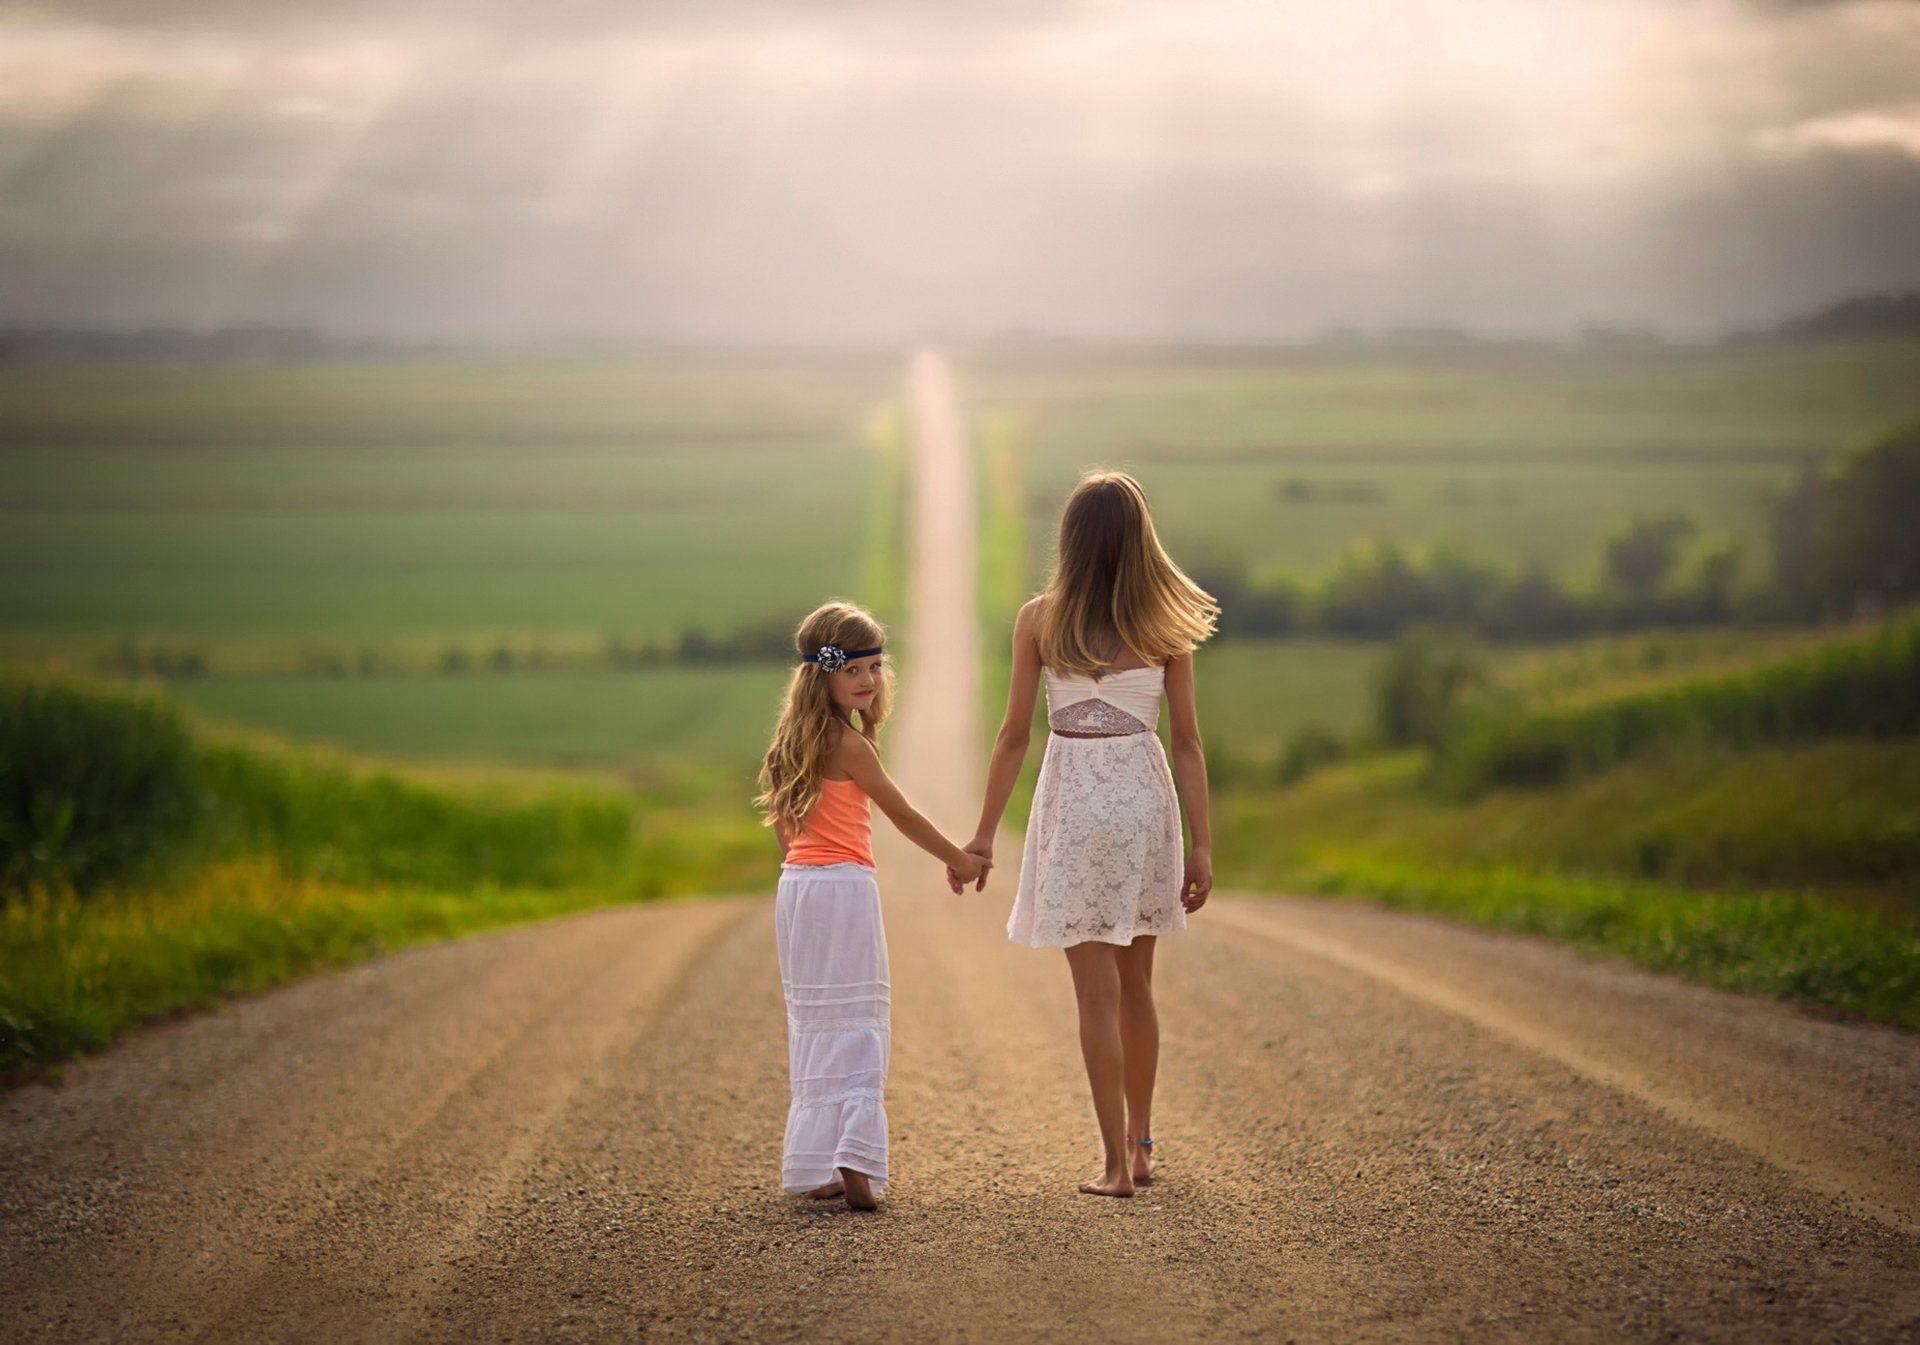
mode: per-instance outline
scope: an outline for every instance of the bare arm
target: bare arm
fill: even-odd
[[[1172,767],[1191,838],[1182,892],[1183,905],[1191,913],[1204,904],[1212,887],[1210,805],[1205,759],[1198,725],[1194,686],[1193,655],[1189,653],[1171,660],[1167,665],[1166,684],[1172,744]]]
[[[969,852],[991,860],[993,841],[1027,755],[1040,672],[1039,654],[1035,634],[1038,599],[1025,604],[1016,620],[1012,644],[1012,666],[1007,705],[1003,723],[997,735],[988,768],[985,799],[975,836],[967,848]]]
[[[858,733],[848,732],[843,734],[833,756],[834,764],[847,772],[905,837],[943,862],[964,880],[970,881],[979,875],[979,861],[948,840],[928,819],[910,804],[886,772],[872,743]]]

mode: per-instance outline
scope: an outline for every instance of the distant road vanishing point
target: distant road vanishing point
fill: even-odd
[[[1002,932],[1019,850],[1009,838],[989,894],[952,897],[933,863],[880,825],[894,979],[893,1186],[878,1216],[798,1201],[776,1190],[786,1091],[784,1013],[765,897],[621,907],[406,953],[144,1031],[46,1085],[0,1095],[0,1338],[9,1341],[820,1339],[1694,1340],[1911,1340],[1920,1332],[1920,1037],[1687,986],[1537,943],[1352,904],[1221,896],[1162,950],[1161,1179],[1129,1202],[1073,1194],[1098,1157],[1063,960],[1010,945]],[[949,362],[923,351],[908,370],[918,447],[911,629],[890,761],[911,796],[953,834],[970,831],[982,762],[972,463]]]

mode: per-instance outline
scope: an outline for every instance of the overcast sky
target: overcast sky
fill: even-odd
[[[1920,285],[1920,3],[1893,0],[704,0],[0,0],[0,321],[93,325],[295,323],[351,334],[492,339],[570,334],[711,339],[867,339],[1028,329],[1130,337],[1306,335],[1331,327],[1446,323],[1534,333],[1633,323],[1691,335],[1767,320],[1859,290]]]

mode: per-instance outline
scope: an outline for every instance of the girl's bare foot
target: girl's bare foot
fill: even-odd
[[[808,1197],[815,1200],[824,1200],[839,1197],[844,1193],[845,1187],[842,1181],[836,1179],[815,1188],[807,1193]]]
[[[1132,1151],[1131,1173],[1135,1185],[1148,1184],[1153,1180],[1155,1161],[1151,1147],[1142,1145],[1137,1141],[1129,1141],[1129,1146]]]
[[[847,1205],[852,1209],[868,1211],[876,1209],[877,1205],[868,1176],[849,1168],[841,1168],[840,1173]]]
[[[1134,1181],[1124,1169],[1109,1169],[1101,1178],[1081,1183],[1078,1189],[1081,1193],[1122,1198],[1131,1198],[1135,1192]]]

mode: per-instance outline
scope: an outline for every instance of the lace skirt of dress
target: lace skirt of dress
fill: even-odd
[[[1029,947],[1066,947],[1089,941],[1126,945],[1140,935],[1160,935],[1186,928],[1179,898],[1184,869],[1177,796],[1163,747],[1155,734],[1145,732],[1108,738],[1073,738],[1049,735],[1027,828],[1018,893],[1007,928],[1011,940]]]
[[[775,900],[777,945],[788,1015],[791,1098],[784,1143],[782,1185],[788,1191],[806,1191],[835,1179],[842,1166],[867,1174],[878,1192],[887,1182],[888,1134],[883,1094],[890,1053],[889,965],[878,888],[870,867],[844,863],[819,866],[785,865]]]

